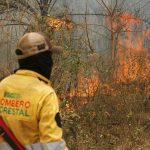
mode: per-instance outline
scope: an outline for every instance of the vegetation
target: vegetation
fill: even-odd
[[[43,4],[44,1],[34,1],[30,3],[26,1],[12,1],[0,2],[0,7],[2,11],[1,20],[1,29],[10,26],[17,32],[21,28],[22,33],[28,31],[43,31],[52,39],[54,44],[59,44],[63,46],[65,50],[62,56],[54,55],[55,66],[54,66],[51,81],[60,99],[61,112],[63,121],[64,139],[65,139],[70,150],[148,150],[150,146],[150,89],[149,84],[150,66],[148,49],[144,45],[145,40],[150,35],[146,19],[141,18],[137,12],[135,13],[123,9],[124,1],[120,3],[116,0],[113,6],[110,7],[104,0],[97,0],[98,4],[103,8],[104,23],[97,25],[101,27],[101,29],[106,30],[105,34],[108,38],[109,47],[104,51],[95,50],[89,36],[89,30],[86,14],[88,13],[86,9],[84,21],[79,24],[73,22],[67,9],[62,14],[64,15],[53,16],[52,10],[57,0],[53,1],[49,0]],[[0,78],[9,74],[9,66],[7,66],[8,69],[1,67],[0,72]],[[85,34],[75,37],[76,33],[79,33],[79,28],[83,30]],[[11,18],[6,18],[6,14],[12,12]],[[13,12],[19,12],[14,20]],[[15,34],[14,38],[18,39],[18,34]],[[2,43],[7,43],[7,41],[3,39]],[[9,59],[11,53],[7,53]],[[146,21],[146,28],[142,28],[145,24]],[[18,9],[22,6],[22,10]]]
[[[114,150],[130,150],[139,149],[148,150],[149,146],[150,128],[149,130],[150,122],[150,107],[149,92],[148,88],[149,84],[149,80],[140,81],[140,80],[128,82],[118,82],[109,78],[109,71],[104,70],[104,73],[99,70],[103,68],[102,63],[101,57],[96,56],[99,54],[87,54],[89,62],[83,63],[81,58],[80,60],[74,60],[71,65],[69,60],[74,54],[69,53],[69,58],[68,56],[65,58],[66,64],[61,67],[62,70],[57,71],[62,73],[62,77],[58,76],[60,80],[53,80],[58,93],[60,93],[61,103],[61,109],[63,117],[64,138],[66,139],[68,145],[71,150],[76,150],[80,149],[85,150],[89,149],[98,150]],[[82,70],[82,73],[77,75],[72,74],[72,69],[75,74],[76,67],[78,67],[77,71]],[[95,71],[97,67],[97,63],[99,63],[97,72],[93,74],[93,68]],[[101,73],[105,74],[105,79],[101,77]],[[65,86],[69,82],[71,87]],[[91,56],[94,57],[94,60],[90,59]],[[54,72],[53,79],[57,73]],[[76,58],[78,55],[76,51]],[[91,67],[91,62],[93,67],[92,69]],[[107,76],[108,80],[105,80]],[[79,81],[76,84],[75,81]],[[99,84],[95,84],[96,81]],[[82,94],[81,91],[81,86],[82,88]],[[82,81],[79,79],[82,78]],[[79,63],[79,67],[77,64]]]

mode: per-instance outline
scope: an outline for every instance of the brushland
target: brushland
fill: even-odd
[[[76,50],[78,51],[66,51],[64,56],[60,58],[56,57],[57,64],[54,68],[53,76],[52,77],[54,86],[58,94],[61,101],[61,110],[63,121],[64,137],[70,150],[136,150],[148,150],[150,146],[149,140],[150,136],[150,105],[149,68],[145,69],[145,64],[141,65],[141,61],[146,59],[143,57],[134,57],[133,61],[136,61],[140,67],[131,67],[132,64],[124,63],[130,66],[129,70],[125,69],[126,73],[122,74],[123,68],[129,68],[126,66],[114,66],[110,64],[102,53],[88,53],[84,51]]]

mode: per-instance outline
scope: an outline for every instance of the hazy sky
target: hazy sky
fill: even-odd
[[[94,10],[92,11],[96,11],[95,12],[100,10],[100,9],[99,5],[100,6],[97,1],[101,2],[100,1],[102,0],[57,0],[57,3],[61,5],[63,5],[69,7],[72,12],[75,13],[84,13],[85,11],[85,9],[82,9],[86,7],[86,5],[92,9]],[[130,8],[130,10],[139,9],[141,10],[141,13],[145,13],[146,15],[150,15],[150,0],[117,0],[118,2],[118,4],[124,3],[124,8],[129,10]],[[104,0],[104,2],[109,3],[115,3],[116,0]]]

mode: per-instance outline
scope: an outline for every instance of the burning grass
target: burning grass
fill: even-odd
[[[94,61],[88,58],[89,62],[85,62],[88,64],[79,67],[74,80],[70,80],[70,88],[66,92],[61,98],[63,106],[62,105],[63,122],[65,131],[64,135],[70,150],[78,150],[80,149],[85,150],[89,149],[98,150],[132,150],[137,149],[148,150],[149,141],[150,135],[150,99],[149,82],[150,84],[149,75],[149,68],[142,67],[150,62],[146,61],[143,66],[140,63],[139,59],[134,59],[139,67],[134,67],[138,70],[135,78],[130,78],[130,75],[135,75],[134,71],[124,74],[127,76],[121,76],[122,80],[118,80],[118,73],[116,77],[116,73],[120,68],[113,70],[108,66],[101,62],[101,57],[97,57],[97,60],[94,55]],[[67,75],[67,79],[72,79],[69,75]],[[91,69],[91,74],[86,72]],[[140,59],[145,59],[145,56]],[[92,63],[93,65],[90,69],[91,64]],[[144,69],[143,72],[139,70],[141,70]]]
[[[110,150],[108,149],[114,150],[118,149],[119,150],[128,150],[142,148],[142,150],[148,150],[148,147],[150,135],[150,95],[143,90],[137,92],[135,87],[138,86],[134,83],[129,85],[117,85],[114,87],[116,91],[119,91],[117,95],[114,96],[107,92],[101,91],[101,89],[97,90],[94,96],[88,98],[89,102],[82,106],[80,105],[73,110],[67,113],[67,118],[64,119],[64,124],[66,129],[65,133],[65,138],[71,150],[76,150],[80,149],[85,150],[89,149],[98,150]],[[85,97],[71,97],[71,102],[78,99],[78,102],[85,100]]]

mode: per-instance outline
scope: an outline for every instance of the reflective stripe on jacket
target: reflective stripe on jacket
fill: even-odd
[[[57,144],[64,143],[62,139],[62,130],[59,125],[60,124],[56,117],[59,112],[59,108],[58,99],[54,90],[50,85],[50,81],[41,75],[33,71],[25,70],[19,70],[14,74],[9,76],[0,82],[0,114],[7,125],[11,130],[15,136],[23,145],[27,145],[37,143],[45,143],[54,144],[57,148]],[[54,148],[49,150],[66,150],[65,144],[63,144],[63,148],[61,149]]]
[[[44,144],[40,143],[31,144],[29,145],[25,145],[26,150],[64,150],[65,144],[65,142],[64,141],[61,141],[57,142],[53,142]],[[4,142],[0,144],[0,150],[14,150],[6,143]]]

